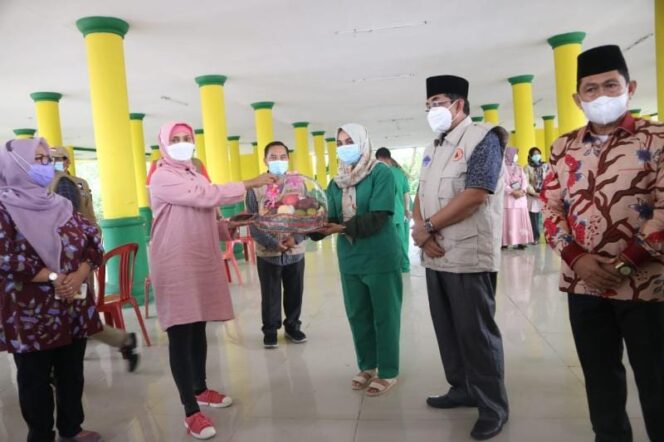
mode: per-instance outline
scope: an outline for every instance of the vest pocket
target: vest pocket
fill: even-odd
[[[444,258],[450,263],[456,265],[477,265],[479,261],[478,250],[478,240],[479,238],[477,230],[474,225],[457,225],[444,229],[441,233],[443,237],[441,244],[445,251]],[[457,229],[452,229],[452,227],[457,227]]]

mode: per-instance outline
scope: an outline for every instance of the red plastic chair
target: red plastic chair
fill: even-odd
[[[246,231],[245,235],[240,234],[235,242],[243,244],[245,261],[250,262],[253,264],[256,264],[256,257],[255,244],[248,227],[245,227]],[[242,233],[242,230],[239,232]]]
[[[224,263],[227,277],[230,284],[232,281],[229,263],[230,262],[233,266],[239,282],[238,281],[239,285],[242,285],[242,280],[240,271],[238,263],[234,253],[234,245],[235,241],[226,241],[226,249],[222,256]]]
[[[138,244],[134,243],[130,243],[118,247],[110,251],[104,255],[103,262],[96,272],[98,292],[97,297],[97,311],[104,314],[106,324],[125,330],[125,325],[122,312],[122,307],[128,303],[133,307],[143,334],[144,339],[147,346],[152,346],[136,299],[132,294],[132,289],[134,277],[134,268],[136,256],[138,249]],[[115,257],[119,257],[119,293],[107,295],[105,291],[106,287],[106,267],[109,261]]]

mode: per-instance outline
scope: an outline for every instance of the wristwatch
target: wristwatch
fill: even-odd
[[[54,272],[50,272],[48,275],[48,278],[49,282],[54,283],[58,278],[58,274]]]
[[[424,227],[426,232],[432,234],[436,232],[437,231],[433,225],[430,220],[430,218],[426,218],[428,219],[425,219]]]
[[[615,269],[623,276],[628,277],[630,276],[634,273],[635,269],[630,265],[624,262],[621,261],[616,264]]]

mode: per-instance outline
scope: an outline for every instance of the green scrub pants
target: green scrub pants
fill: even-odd
[[[341,273],[341,279],[345,306],[351,329],[359,368],[363,371],[377,368],[379,377],[383,379],[389,379],[397,377],[399,373],[399,350],[402,295],[402,277],[399,270],[386,273],[359,275]]]

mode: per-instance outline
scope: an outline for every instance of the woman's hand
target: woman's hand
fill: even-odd
[[[277,177],[268,173],[264,173],[252,179],[243,181],[246,189],[251,189],[256,188],[275,183],[277,181]]]
[[[67,274],[64,278],[59,286],[56,286],[56,294],[60,297],[71,301],[77,295],[81,292],[81,287],[88,277],[90,269],[88,264],[84,263],[77,271]]]
[[[343,233],[345,230],[345,226],[340,224],[332,223],[328,223],[320,229],[319,228],[318,232],[326,236],[333,235],[331,234]]]

